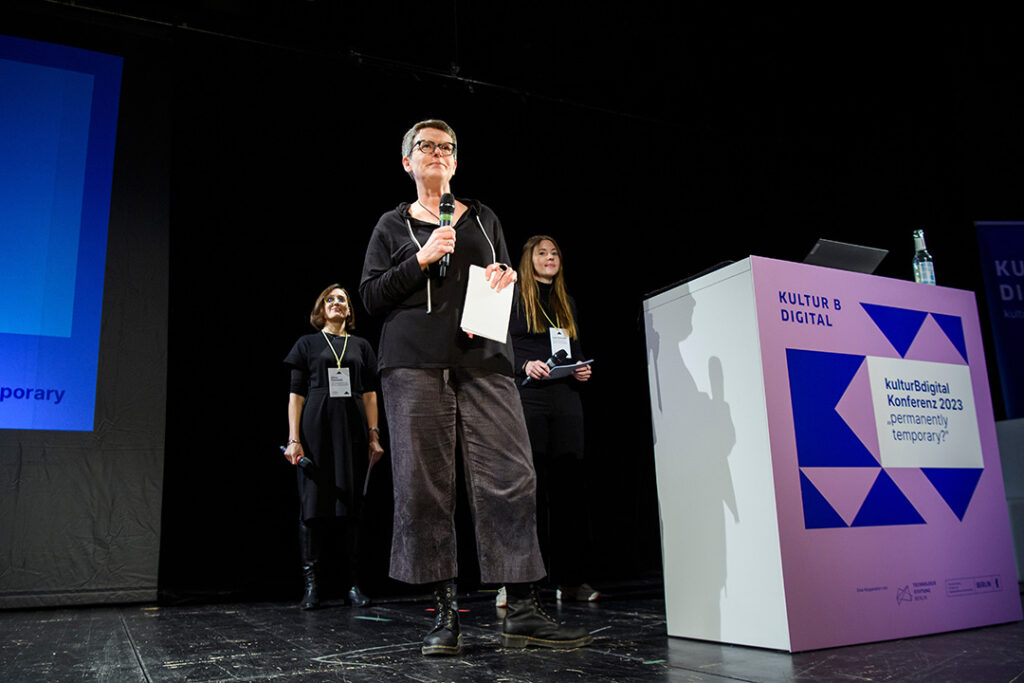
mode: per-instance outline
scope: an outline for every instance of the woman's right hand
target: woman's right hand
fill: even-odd
[[[550,376],[550,371],[547,365],[544,361],[536,360],[526,362],[525,369],[526,375],[535,380],[545,379]]]
[[[291,465],[297,465],[298,461],[304,456],[304,453],[301,444],[296,442],[291,442],[284,451],[284,455]]]
[[[456,236],[454,228],[450,227],[439,227],[433,231],[427,241],[417,253],[416,257],[421,269],[425,269],[431,264],[436,262],[441,259],[444,255],[453,253]]]

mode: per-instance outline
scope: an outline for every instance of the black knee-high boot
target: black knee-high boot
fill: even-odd
[[[318,608],[320,603],[318,579],[318,575],[320,556],[320,533],[318,528],[304,521],[300,521],[299,528],[300,549],[304,584],[304,594],[299,606],[302,610],[309,610]]]
[[[370,606],[371,600],[361,589],[359,585],[359,538],[360,526],[357,520],[346,520],[343,525],[346,571],[349,587],[346,599],[348,604],[361,608]]]
[[[421,650],[423,655],[459,655],[462,650],[462,642],[460,630],[455,580],[448,580],[436,583],[433,591],[435,608],[435,624],[429,633],[425,636]]]

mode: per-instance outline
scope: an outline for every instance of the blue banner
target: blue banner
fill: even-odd
[[[122,68],[122,58],[84,50],[0,35],[0,429],[33,429],[87,431],[93,430],[108,224]]]
[[[1007,417],[1011,419],[1024,417],[1024,222],[976,222],[980,256],[999,372]]]

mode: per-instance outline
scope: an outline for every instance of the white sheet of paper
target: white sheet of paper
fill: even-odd
[[[547,379],[555,379],[567,376],[571,374],[580,367],[594,363],[593,359],[570,364],[557,366],[549,370],[550,374]]]
[[[514,286],[509,285],[500,292],[496,292],[485,278],[485,268],[478,266],[470,265],[466,297],[461,323],[461,330],[503,343],[507,342],[510,315]]]

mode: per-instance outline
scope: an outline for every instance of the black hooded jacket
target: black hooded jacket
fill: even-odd
[[[385,315],[378,354],[380,370],[393,367],[416,368],[481,368],[513,376],[513,351],[510,343],[499,343],[479,337],[470,338],[460,327],[470,264],[485,267],[494,262],[509,263],[509,255],[500,222],[492,210],[477,201],[462,199],[468,208],[455,225],[456,243],[446,277],[439,279],[435,263],[425,273],[418,265],[416,253],[437,226],[411,217],[408,213],[409,203],[404,203],[382,215],[373,231],[367,249],[359,290],[364,306],[371,315]]]

